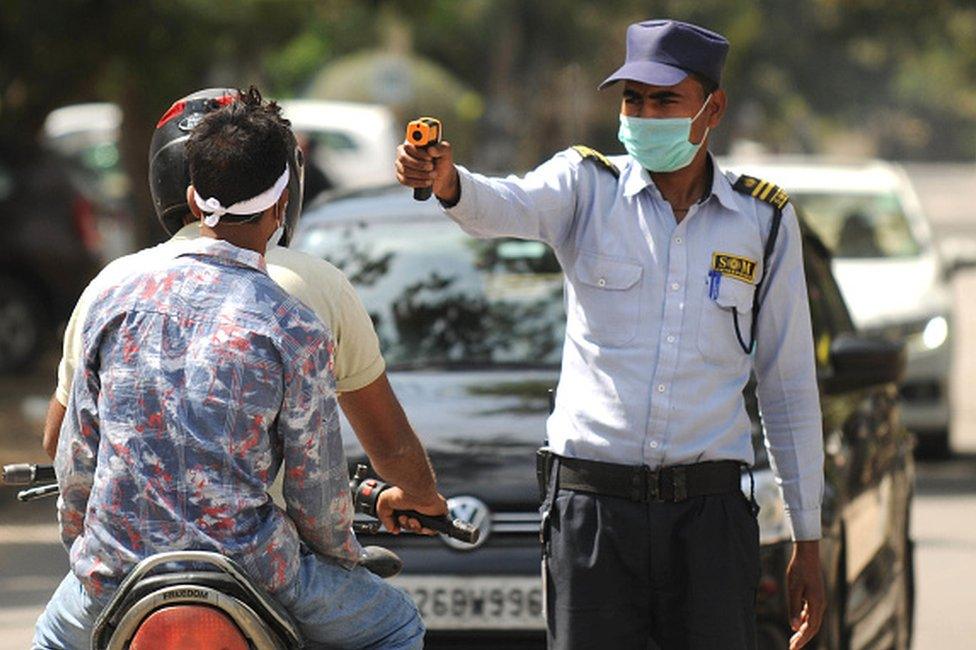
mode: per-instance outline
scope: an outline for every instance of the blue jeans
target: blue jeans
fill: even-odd
[[[275,596],[299,624],[306,641],[306,648],[329,648],[409,650],[422,648],[425,629],[415,605],[406,594],[359,566],[348,570],[329,559],[313,554],[302,556],[298,577],[292,584]],[[73,573],[69,572],[56,591],[36,624],[33,650],[89,650],[91,631],[95,620],[107,602],[94,599],[84,589]]]

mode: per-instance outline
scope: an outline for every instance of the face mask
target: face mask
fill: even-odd
[[[283,226],[279,226],[272,234],[268,239],[267,248],[269,249],[276,246],[284,234],[284,230]]]
[[[647,170],[653,172],[671,172],[686,167],[693,159],[704,142],[708,132],[708,127],[699,144],[690,143],[691,125],[703,112],[711,96],[710,94],[696,115],[692,117],[672,118],[647,118],[631,117],[621,114],[618,138],[630,155]]]
[[[277,245],[281,239],[284,233],[284,222],[282,219],[279,224],[275,231],[274,230],[268,240],[267,244],[266,249],[269,249]],[[287,210],[287,203],[284,209]]]

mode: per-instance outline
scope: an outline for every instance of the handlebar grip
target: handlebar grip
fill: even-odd
[[[413,198],[418,201],[424,201],[430,198],[432,192],[432,188],[427,187],[425,188],[415,188],[413,192]]]
[[[471,544],[476,543],[480,537],[480,530],[469,523],[456,519],[452,520],[448,515],[433,516],[424,514],[411,510],[402,511],[398,510],[393,512],[396,519],[402,516],[415,519],[424,527],[445,534],[454,539]]]
[[[44,483],[52,483],[56,481],[56,477],[54,469],[52,465],[38,465],[23,463],[18,464],[12,464],[3,466],[2,473],[2,483],[11,486],[26,486]]]
[[[12,464],[3,466],[2,478],[5,485],[16,485],[20,486],[25,485],[30,485],[33,478],[33,470],[30,464]]]

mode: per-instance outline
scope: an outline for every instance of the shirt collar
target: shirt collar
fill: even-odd
[[[649,172],[638,163],[631,157],[625,173],[623,194],[629,198],[638,194],[646,188],[650,188],[657,198],[663,200],[660,192],[654,184]],[[709,152],[708,159],[712,167],[712,184],[710,193],[702,202],[706,201],[713,196],[725,207],[731,210],[737,209],[732,188],[728,179],[719,167],[713,156]]]
[[[264,256],[252,250],[240,248],[224,240],[215,239],[210,237],[201,236],[189,242],[187,248],[182,251],[180,255],[196,255],[212,257],[255,269],[267,274],[267,269]]]
[[[738,211],[738,206],[735,200],[735,193],[729,180],[725,173],[722,171],[714,157],[709,152],[709,159],[712,165],[713,174],[712,183],[711,195],[716,197],[721,204],[728,209],[734,211]]]
[[[648,171],[644,168],[632,158],[628,157],[628,164],[625,171],[624,186],[624,196],[629,198],[638,194],[649,186],[656,190],[652,180]]]

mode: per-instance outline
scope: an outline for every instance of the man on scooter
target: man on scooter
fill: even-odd
[[[334,371],[339,405],[378,474],[414,498],[428,490],[430,470],[424,450],[389,383],[375,329],[353,286],[340,270],[325,260],[287,247],[300,219],[303,190],[304,160],[297,147],[289,161],[291,172],[288,185],[290,197],[282,225],[269,240],[265,257],[268,275],[285,290],[312,309],[332,333],[334,344]],[[174,102],[158,121],[150,147],[149,182],[157,220],[171,238],[161,244],[114,260],[93,279],[78,301],[65,330],[62,358],[58,368],[58,383],[48,409],[44,434],[44,450],[54,458],[76,367],[80,361],[82,344],[81,331],[93,299],[104,289],[164,259],[172,258],[200,235],[200,220],[191,213],[186,191],[189,180],[185,146],[192,128],[206,115],[239,98],[237,89],[214,88],[194,92]],[[389,531],[397,532],[400,522],[393,520],[392,509],[414,509],[411,505],[384,498],[378,515]]]
[[[178,252],[104,287],[91,305],[82,333],[82,359],[74,377],[56,455],[62,537],[70,551],[71,569],[38,622],[34,646],[40,648],[85,648],[93,621],[123,577],[139,560],[158,552],[187,549],[213,550],[237,561],[288,609],[313,647],[420,648],[424,628],[410,599],[356,564],[362,552],[352,532],[347,466],[339,436],[332,333],[306,305],[288,294],[268,276],[264,256],[269,237],[284,223],[296,141],[277,107],[252,90],[201,120],[186,146],[192,184],[186,194],[193,213],[202,220],[201,235]],[[421,447],[421,463],[426,486],[414,496],[388,491],[398,505],[434,515],[446,511]],[[283,464],[286,513],[272,504],[267,490]]]

